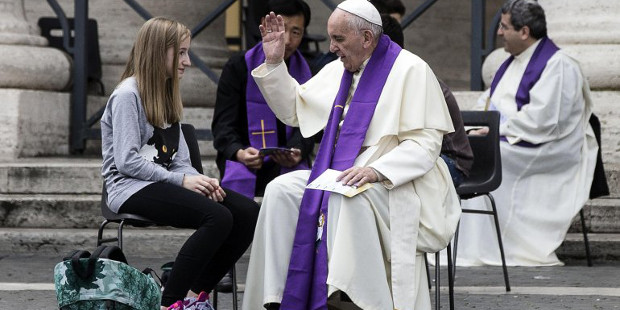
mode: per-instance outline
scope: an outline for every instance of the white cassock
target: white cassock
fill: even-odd
[[[335,194],[330,195],[327,240],[329,267],[327,283],[329,295],[339,290],[345,292],[357,306],[367,310],[404,309],[431,309],[422,252],[443,248],[452,237],[460,212],[460,206],[447,168],[439,156],[443,134],[454,130],[441,89],[428,65],[415,55],[403,50],[399,55],[387,79],[363,143],[363,150],[355,161],[355,166],[371,166],[384,176],[385,180],[353,198],[348,198]],[[253,243],[242,309],[262,309],[263,304],[281,301],[284,289],[302,194],[309,176],[309,171],[296,171],[277,178],[268,185],[263,200]],[[285,65],[257,67],[252,73],[270,107],[283,122],[292,126],[299,126],[304,137],[311,136],[325,127],[338,89],[344,68],[340,61],[333,61],[312,79],[301,86],[289,76]],[[355,74],[349,94],[348,105],[362,72]]]
[[[554,252],[563,242],[572,220],[588,199],[598,148],[589,120],[591,113],[591,103],[588,85],[577,62],[559,50],[550,58],[539,80],[530,91],[530,102],[517,112],[515,95],[523,73],[538,43],[536,43],[514,59],[499,82],[490,102],[501,114],[500,134],[506,136],[509,142],[500,142],[502,166],[502,182],[499,188],[492,193],[496,203],[501,233],[507,264],[513,266],[531,266],[562,265]],[[464,214],[461,220],[459,235],[457,264],[465,266],[492,265],[501,265],[501,261],[492,217],[474,214]],[[490,210],[490,204],[487,199],[478,198],[463,202],[463,208],[485,208]],[[525,147],[512,145],[522,140],[541,145],[537,147]],[[487,90],[479,100],[479,105],[484,105],[491,91]]]

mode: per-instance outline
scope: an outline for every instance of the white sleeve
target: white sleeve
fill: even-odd
[[[422,129],[409,132],[405,140],[401,141],[395,148],[383,155],[371,164],[369,166],[374,169],[387,179],[382,181],[387,188],[395,187],[412,181],[424,175],[433,168],[441,150],[443,132],[435,129]]]

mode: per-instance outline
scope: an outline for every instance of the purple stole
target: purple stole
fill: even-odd
[[[345,70],[342,77],[339,90],[334,101],[333,106],[308,183],[312,181],[327,169],[345,170],[351,167],[359,153],[376,106],[388,76],[401,48],[390,40],[386,35],[382,35],[376,48],[366,66],[349,106],[350,107],[338,134],[338,128],[351,85],[353,73]],[[327,229],[322,229],[327,223],[327,219],[329,192],[306,189],[303,195],[282,302],[281,309],[311,310],[327,309],[327,254],[326,239]]]
[[[247,67],[246,102],[247,109],[248,131],[250,146],[259,149],[266,147],[284,147],[285,145],[278,145],[278,136],[277,121],[276,117],[267,104],[251,74],[252,69],[257,67],[265,62],[265,57],[262,47],[262,41],[245,53],[245,59]],[[227,160],[224,175],[221,182],[222,186],[240,193],[249,198],[254,198],[256,183],[256,172],[249,169],[243,164],[237,161]],[[311,76],[311,72],[308,65],[299,51],[296,51],[290,58],[289,73],[301,84],[305,83]],[[281,173],[284,173],[300,169],[309,169],[307,162],[302,160],[299,164],[291,168],[281,167]],[[293,135],[293,127],[286,126],[286,135],[287,141]],[[264,158],[265,162],[271,160],[268,156]]]
[[[559,49],[549,38],[545,36],[536,48],[527,66],[519,85],[516,96],[517,111],[520,111],[524,105],[530,104],[530,96],[529,92],[539,79],[546,66],[548,61]],[[490,96],[492,96],[497,85],[503,76],[508,67],[514,59],[514,56],[510,56],[500,67],[496,73],[491,85],[490,92]],[[533,144],[526,141],[520,141],[517,145],[528,147],[536,147],[541,144]],[[504,135],[499,138],[504,141],[507,141]]]

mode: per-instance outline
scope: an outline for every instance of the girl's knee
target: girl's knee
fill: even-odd
[[[219,231],[225,232],[229,232],[232,228],[234,221],[232,213],[226,207],[222,206],[215,209],[212,213],[212,219],[213,225],[217,227]]]

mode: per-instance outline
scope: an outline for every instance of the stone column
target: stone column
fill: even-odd
[[[48,90],[59,90],[67,87],[70,80],[70,62],[63,53],[55,49],[44,47],[48,44],[46,39],[40,36],[31,34],[24,15],[24,5],[23,0],[0,0],[0,73],[0,88],[14,88]]]
[[[68,98],[65,94],[54,92],[67,88],[71,80],[71,61],[65,54],[56,49],[46,47],[48,41],[40,36],[32,34],[24,15],[24,0],[0,0],[0,99],[0,146],[0,160],[7,160],[27,155],[36,155],[42,153],[67,153],[66,127],[66,116],[61,107]],[[65,98],[59,101],[58,97]]]
[[[596,0],[539,0],[540,4],[545,10],[549,37],[565,52],[579,61],[592,89],[620,90],[620,1]],[[483,75],[486,86],[490,85],[493,76],[498,67],[509,55],[501,48],[494,51],[485,61],[483,68]]]

